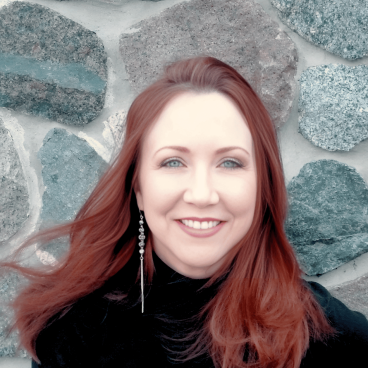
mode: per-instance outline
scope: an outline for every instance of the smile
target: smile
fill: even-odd
[[[203,221],[203,222],[188,220],[179,220],[186,226],[195,229],[200,229],[204,230],[205,229],[209,229],[218,225],[222,221]]]
[[[196,229],[192,227],[186,225],[181,221],[187,221],[185,220],[175,220],[175,221],[184,232],[189,235],[193,237],[199,237],[199,238],[212,236],[219,232],[225,224],[227,222],[220,222],[216,221],[214,226],[210,228],[204,229]]]

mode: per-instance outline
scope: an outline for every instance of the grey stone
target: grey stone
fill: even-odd
[[[314,145],[330,151],[341,150],[348,151],[361,141],[368,138],[368,66],[364,65],[353,67],[342,65],[331,64],[311,67],[303,72],[300,79],[299,115],[299,132]]]
[[[131,0],[97,0],[104,3],[113,4],[121,4],[131,2]],[[139,1],[155,2],[164,1],[162,0],[141,0]],[[77,0],[83,2],[88,2],[92,0],[90,0]],[[58,1],[74,1],[72,0],[55,0]]]
[[[7,338],[7,334],[14,317],[14,311],[8,305],[8,303],[12,302],[23,287],[25,287],[28,283],[24,278],[20,277],[18,273],[13,271],[0,275],[0,348],[0,357],[16,357],[32,359],[26,349],[21,349],[16,355],[16,348],[19,343],[19,332],[15,329]]]
[[[42,5],[16,1],[0,9],[0,107],[4,107],[29,114],[37,115],[69,125],[84,125],[90,122],[98,116],[104,105],[107,81],[107,56],[102,42],[95,33],[85,28],[79,24]]]
[[[261,98],[272,118],[276,127],[280,127],[288,118],[291,108],[296,84],[294,78],[296,71],[298,57],[294,43],[264,11],[260,5],[251,0],[193,0],[175,5],[163,11],[157,16],[141,21],[133,26],[128,32],[121,35],[120,42],[120,49],[130,81],[132,90],[137,94],[154,81],[163,71],[164,65],[180,58],[185,58],[205,54],[215,57],[235,68],[246,79]]]
[[[20,229],[28,217],[29,213],[29,198],[28,189],[19,156],[14,146],[13,140],[9,132],[6,128],[2,120],[0,118],[0,241],[8,240],[12,236]]]
[[[64,129],[54,128],[47,133],[38,154],[42,164],[42,176],[45,189],[42,199],[41,220],[42,222],[41,229],[47,227],[67,222],[74,219],[77,213],[87,199],[105,170],[107,169],[107,164],[86,141],[68,132]],[[50,253],[55,257],[58,258],[68,245],[65,239],[60,243],[59,239],[52,242],[44,249]]]
[[[368,274],[355,280],[328,289],[332,296],[333,296],[344,303],[350,310],[361,312],[368,320]]]
[[[105,144],[111,152],[111,156],[114,157],[119,154],[125,139],[126,125],[126,117],[127,113],[125,110],[121,110],[110,116],[106,121],[102,122],[105,126],[103,134],[105,140]]]
[[[365,0],[336,0],[332,1],[320,0],[271,0],[271,2],[278,10],[278,14],[281,21],[306,40],[334,54],[350,60],[361,58],[368,54],[368,8]]]
[[[289,207],[288,217],[285,223],[285,231],[290,242],[294,248],[301,266],[308,275],[321,275],[342,265],[368,251],[368,186],[354,168],[334,160],[319,160],[305,164],[297,176],[292,179],[288,185]]]

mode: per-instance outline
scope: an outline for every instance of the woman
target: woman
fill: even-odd
[[[176,62],[166,67],[164,75],[135,98],[127,115],[125,140],[121,150],[73,222],[40,233],[27,241],[18,250],[36,242],[44,244],[55,237],[70,236],[70,249],[56,267],[46,266],[38,271],[11,263],[2,264],[19,270],[33,281],[12,303],[16,319],[13,327],[20,330],[20,342],[33,356],[32,366],[45,368],[74,367],[172,367],[177,364],[182,367],[271,367],[284,368],[341,366],[366,367],[364,359],[368,346],[368,321],[362,314],[350,310],[318,283],[305,281],[293,250],[284,233],[283,225],[287,210],[287,197],[275,129],[263,104],[249,85],[233,68],[212,57],[202,56]]]

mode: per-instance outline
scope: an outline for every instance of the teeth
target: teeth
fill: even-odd
[[[206,221],[202,222],[190,220],[180,220],[183,224],[189,227],[196,229],[208,229],[218,225],[221,221],[212,221],[208,222]]]

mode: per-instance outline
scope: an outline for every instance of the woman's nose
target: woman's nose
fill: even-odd
[[[212,179],[208,170],[202,169],[194,173],[193,176],[188,184],[186,191],[186,199],[195,202],[199,202],[208,203],[206,202],[214,203],[218,201],[218,195],[215,186],[215,184]]]

